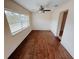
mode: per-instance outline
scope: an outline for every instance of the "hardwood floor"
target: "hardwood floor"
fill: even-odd
[[[19,46],[12,54],[8,59],[73,59],[70,55],[60,43],[58,39],[56,39],[54,35],[49,31],[32,31],[25,39]]]

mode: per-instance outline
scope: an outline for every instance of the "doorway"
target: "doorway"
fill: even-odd
[[[58,26],[57,31],[57,35],[59,39],[60,37],[60,41],[63,35],[65,25],[68,13],[68,10],[65,11],[61,12],[59,18]]]

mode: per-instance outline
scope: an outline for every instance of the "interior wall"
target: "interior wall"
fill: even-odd
[[[51,31],[55,33],[54,34],[57,36],[58,35],[57,32],[58,28],[57,30],[59,18],[60,12],[67,10],[68,10],[68,14],[65,26],[63,35],[61,41],[61,43],[67,50],[71,55],[73,58],[74,56],[74,1],[73,0],[57,8],[53,14],[53,16],[51,26]],[[54,25],[56,26],[53,26]]]
[[[31,31],[32,30],[31,27],[32,26],[30,26],[24,30],[20,32],[13,36],[12,35],[10,31],[10,29],[5,15],[4,20],[4,41],[5,45],[4,49],[5,53],[4,58],[7,59],[8,59],[8,58],[11,54],[18,46],[25,38]],[[28,15],[30,16],[30,21],[29,19],[31,25],[31,12],[30,12],[22,7],[11,0],[5,0],[5,8],[13,11],[16,12]]]
[[[33,13],[32,16],[33,14],[32,21],[32,26],[33,30],[50,30],[50,26],[52,18],[52,13],[51,12],[48,12],[44,13]]]

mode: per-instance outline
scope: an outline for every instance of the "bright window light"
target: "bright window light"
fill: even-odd
[[[10,30],[12,34],[13,35],[14,35],[19,32],[30,26],[29,21],[29,16],[27,15],[17,13],[6,10],[5,9],[5,14],[10,28]]]

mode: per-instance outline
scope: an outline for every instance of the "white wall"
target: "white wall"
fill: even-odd
[[[74,56],[74,11],[73,7],[74,5],[73,0],[63,5],[56,9],[54,13],[53,12],[53,17],[51,27],[51,31],[54,32],[55,35],[57,35],[57,29],[58,23],[60,12],[64,11],[68,9],[69,10],[66,22],[64,30],[64,33],[62,37],[61,43],[67,50],[71,55],[73,58]],[[56,26],[53,26],[54,25]]]
[[[32,19],[32,26],[33,30],[50,30],[50,26],[52,18],[52,13],[50,12],[46,12],[48,13],[33,13],[32,16],[33,14]]]
[[[55,33],[53,34],[56,35],[58,23],[59,15],[57,12],[59,11],[55,11],[52,16],[51,26],[50,30],[51,28],[51,32]]]
[[[24,30],[20,32],[13,36],[12,35],[10,31],[10,29],[5,15],[4,20],[4,29],[5,27],[4,32],[4,44],[5,42],[4,53],[5,51],[4,55],[5,53],[4,58],[7,59],[11,54],[18,46],[25,38],[31,31],[31,26],[30,26]],[[30,21],[31,21],[31,12],[30,12],[22,7],[11,0],[5,0],[5,8],[12,10],[16,12],[23,13],[21,14],[26,14],[27,16],[27,13],[30,17]],[[32,23],[30,23],[30,24],[31,24]]]

